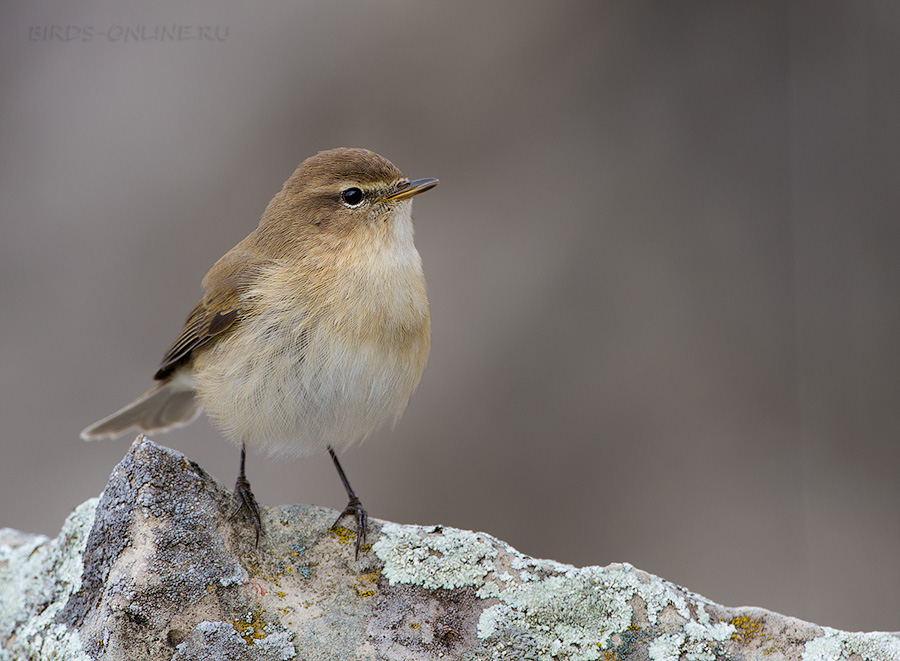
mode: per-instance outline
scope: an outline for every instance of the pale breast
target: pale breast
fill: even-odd
[[[234,333],[197,357],[193,369],[199,397],[215,426],[234,441],[295,455],[308,454],[361,441],[381,425],[400,416],[421,377],[429,350],[429,321],[423,281],[420,296],[409,291],[369,299],[352,306],[326,305],[313,309],[287,305],[285,300],[270,300],[260,307],[264,311],[243,322]]]

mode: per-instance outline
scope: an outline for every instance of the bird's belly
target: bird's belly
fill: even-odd
[[[328,445],[338,448],[361,441],[386,421],[400,416],[421,376],[427,350],[427,330],[421,342],[396,341],[389,335],[363,340],[346,338],[317,326],[275,325],[260,320],[226,338],[196,360],[193,371],[198,396],[215,426],[233,441],[277,453],[300,455],[323,451]]]

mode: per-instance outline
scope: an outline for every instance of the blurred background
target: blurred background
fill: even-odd
[[[141,394],[200,292],[200,279],[217,258],[254,228],[267,202],[302,159],[324,148],[359,145],[382,153],[411,177],[439,176],[442,186],[416,200],[417,242],[425,264],[433,315],[433,351],[420,388],[402,421],[342,456],[350,479],[373,516],[399,522],[448,525],[489,532],[530,555],[583,565],[626,561],[727,605],[755,605],[839,628],[900,630],[900,351],[900,177],[900,5],[892,0],[713,2],[297,2],[62,0],[7,0],[0,17],[0,525],[54,536],[72,507],[99,493],[132,439],[83,444],[78,431]],[[261,502],[344,506],[346,497],[327,457],[286,461],[251,456],[247,473]],[[230,488],[240,457],[204,420],[155,440],[186,453]]]

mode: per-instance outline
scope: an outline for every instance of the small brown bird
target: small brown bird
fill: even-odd
[[[234,491],[239,507],[251,517],[258,543],[261,523],[258,506],[244,472],[247,447],[296,456],[329,451],[350,500],[334,526],[347,516],[354,516],[357,526],[356,555],[366,539],[367,515],[349,483],[334,451],[363,440],[388,419],[398,419],[421,378],[430,347],[430,317],[421,260],[413,241],[411,198],[436,186],[438,179],[407,180],[393,164],[369,150],[344,148],[322,152],[304,161],[268,205],[257,228],[214,264],[203,280],[203,294],[155,374],[157,385],[122,409],[82,431],[83,440],[117,437],[132,428],[148,431],[165,431],[190,423],[204,407],[215,427],[241,447],[240,469]]]

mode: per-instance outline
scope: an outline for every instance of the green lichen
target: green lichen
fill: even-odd
[[[431,529],[387,523],[382,528],[382,537],[372,546],[373,550],[385,563],[383,573],[391,584],[404,583],[417,584],[429,589],[443,588],[448,589],[482,585],[486,576],[494,570],[494,561],[498,554],[495,545],[500,543],[489,536],[443,527],[440,534],[430,534]]]
[[[0,649],[0,660],[27,658],[51,658],[60,661],[87,661],[88,657],[83,650],[78,633],[55,621],[56,616],[69,599],[81,586],[84,549],[99,499],[95,498],[87,501],[74,510],[66,520],[57,538],[52,540],[40,537],[16,548],[0,547],[0,641],[7,641]]]
[[[845,632],[823,627],[824,635],[807,642],[801,657],[802,661],[830,661],[857,657],[862,661],[897,661],[900,657],[900,640],[894,635],[886,632],[860,633]]]
[[[646,619],[648,633],[640,639],[642,645],[649,644],[650,657],[660,661],[682,657],[691,661],[707,661],[716,655],[735,630],[729,623],[712,622],[699,595],[689,595],[667,582],[646,578],[629,565],[577,568],[556,562],[530,559],[490,536],[447,528],[435,529],[385,524],[382,537],[372,548],[385,564],[383,572],[391,583],[407,583],[429,588],[451,589],[471,586],[486,605],[479,616],[476,633],[494,658],[509,658],[520,650],[529,650],[529,658],[580,661],[604,659],[625,659],[635,648],[636,604],[639,616]],[[652,636],[661,625],[662,614],[671,612],[683,624],[677,634]],[[688,600],[697,606],[694,615]]]

